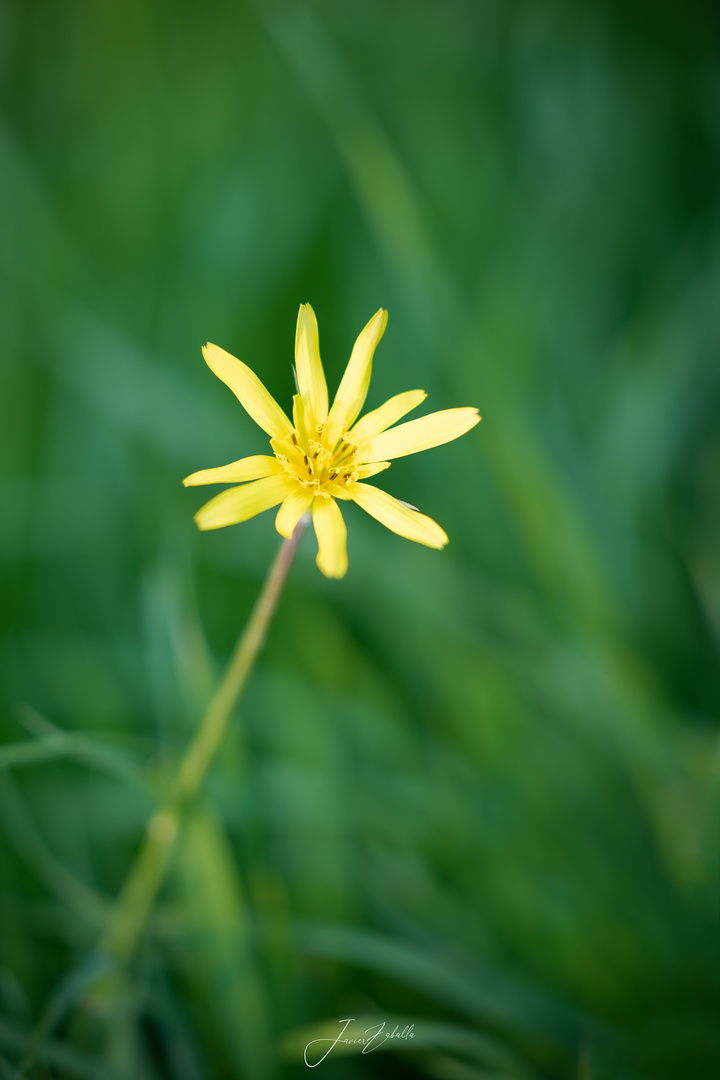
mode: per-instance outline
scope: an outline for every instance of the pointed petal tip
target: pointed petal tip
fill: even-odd
[[[418,511],[412,509],[383,490],[364,483],[354,483],[349,490],[351,497],[359,506],[391,531],[412,541],[420,543],[430,548],[441,549],[448,543],[448,536],[437,522]]]
[[[379,325],[378,336],[378,343],[384,334],[388,320],[388,313],[387,309],[379,308],[371,320],[371,324],[376,321]]]
[[[346,576],[348,568],[348,561],[346,555],[343,561],[333,560],[329,559],[318,551],[315,560],[317,566],[325,578],[332,580],[340,580]]]
[[[200,531],[207,531],[219,527],[209,523],[210,519],[205,512],[207,504],[205,504],[193,515],[193,521]]]
[[[229,488],[215,496],[197,511],[194,519],[199,528],[204,530],[220,528],[241,523],[279,504],[288,496],[288,485],[286,479],[278,474]]]
[[[200,471],[196,471],[195,473],[189,475],[182,480],[183,487],[197,486],[203,482],[198,478],[202,475]]]
[[[208,343],[202,350],[204,359],[211,371],[229,387],[248,414],[259,426],[271,436],[282,438],[292,429],[291,423],[281,408],[255,373],[245,364],[230,353],[218,346]]]
[[[347,565],[343,570],[333,571],[325,567],[321,563],[319,557],[316,557],[316,564],[326,578],[333,580],[339,580],[346,576],[347,570]]]
[[[214,531],[224,526],[219,524],[209,523],[195,517],[193,519],[199,531]]]

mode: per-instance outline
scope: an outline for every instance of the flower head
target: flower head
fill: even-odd
[[[425,391],[415,390],[399,394],[358,420],[368,389],[374,352],[386,328],[387,312],[379,309],[359,335],[331,408],[319,350],[318,327],[312,307],[304,303],[298,314],[295,348],[297,390],[290,420],[254,373],[245,364],[217,346],[207,343],[202,352],[209,367],[233,392],[254,421],[269,435],[273,454],[246,457],[225,466],[196,472],[184,479],[185,486],[218,483],[240,484],[221,492],[199,510],[194,519],[201,530],[213,529],[239,523],[279,504],[275,525],[281,536],[290,537],[303,514],[310,510],[318,543],[317,565],[325,576],[339,578],[347,571],[346,528],[338,502],[352,500],[393,532],[429,547],[442,548],[449,539],[437,522],[364,481],[389,467],[391,460],[451,441],[471,429],[481,419],[474,408],[451,408],[397,426],[397,421],[425,400]]]

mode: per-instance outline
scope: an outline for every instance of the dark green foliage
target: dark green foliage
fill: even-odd
[[[572,4],[557,0],[172,3],[9,0],[1,15],[0,272],[2,276],[0,730],[0,1075],[48,1080],[226,1080],[305,1076],[304,1046],[340,1033],[339,1018],[416,1030],[375,1054],[339,1044],[319,1067],[325,1077],[568,1080],[708,1080],[718,1072],[718,739],[720,607],[719,24],[711,4]],[[379,305],[390,309],[367,406],[412,387],[427,389],[429,410],[477,404],[485,421],[459,442],[395,463],[378,483],[439,520],[452,540],[442,554],[407,543],[348,506],[350,573],[341,583],[322,579],[307,535],[270,637],[199,807],[186,826],[170,879],[112,1009],[75,1007],[93,978],[96,941],[143,830],[249,610],[278,540],[270,516],[199,537],[190,519],[207,493],[180,487],[185,473],[266,450],[265,438],[201,361],[207,338],[245,359],[285,405],[289,402],[295,314],[301,300],[314,304],[332,390],[358,331]]]

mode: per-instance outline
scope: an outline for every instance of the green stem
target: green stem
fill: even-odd
[[[168,870],[184,811],[196,796],[219,746],[231,715],[264,642],[304,527],[302,521],[296,528],[291,539],[283,541],[247,623],[238,640],[225,672],[196,732],[179,763],[167,801],[150,817],[142,844],[109,917],[99,948],[101,953],[121,963],[126,963],[132,955]]]

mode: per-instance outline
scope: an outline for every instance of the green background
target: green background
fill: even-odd
[[[717,1068],[720,561],[719,494],[720,97],[718,16],[712,4],[568,3],[561,0],[224,2],[14,0],[0,12],[0,123],[2,706],[0,762],[0,1075],[10,1077],[30,1044],[27,1077],[201,1080],[306,1076],[302,1050],[310,1039],[339,1034],[338,1018],[414,1025],[415,1037],[373,1054],[332,1052],[319,1068],[326,1077],[710,1080]],[[184,474],[267,450],[265,437],[203,363],[199,345],[210,339],[242,358],[289,407],[295,318],[303,301],[314,304],[332,393],[360,329],[380,305],[390,310],[367,405],[416,386],[429,392],[423,411],[475,404],[485,420],[461,441],[397,462],[377,482],[441,522],[452,540],[442,554],[399,539],[352,505],[348,509],[350,572],[338,583],[316,571],[314,538],[307,534],[267,643],[114,1008],[76,1007],[110,902],[256,595],[278,541],[271,514],[217,533],[197,534],[191,519],[207,492],[181,488]]]

